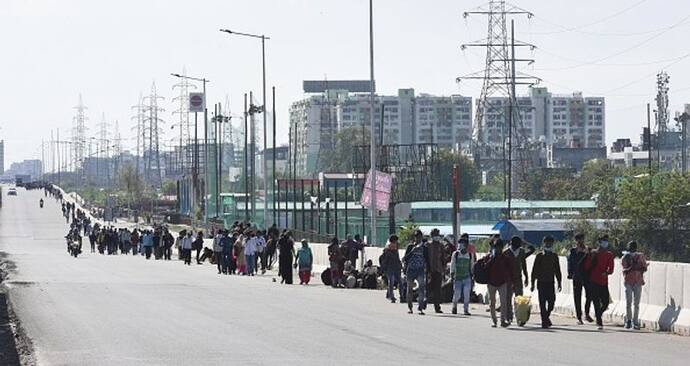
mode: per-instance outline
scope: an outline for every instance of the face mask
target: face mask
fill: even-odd
[[[511,244],[511,248],[514,250],[516,250],[520,248],[522,246],[519,244]]]
[[[600,241],[600,247],[605,249],[606,247],[607,249],[609,244],[608,241]]]
[[[440,237],[436,236],[435,236],[431,239],[436,242],[440,241]]]
[[[549,246],[549,247],[546,246],[543,248],[545,252],[552,252],[553,250],[553,248]]]

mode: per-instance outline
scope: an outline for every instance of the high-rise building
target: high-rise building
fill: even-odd
[[[605,99],[601,97],[583,97],[582,93],[574,93],[570,95],[558,95],[552,94],[545,88],[530,88],[529,96],[520,96],[516,97],[520,121],[513,122],[522,127],[518,130],[521,135],[517,140],[521,138],[531,141],[542,141],[548,145],[554,145],[559,147],[596,148],[605,146]],[[479,133],[481,138],[484,143],[499,145],[503,143],[508,133],[509,98],[488,98],[486,110],[483,115],[485,119],[484,130]]]
[[[302,176],[314,175],[318,170],[323,153],[335,147],[337,133],[348,128],[360,128],[370,131],[370,102],[367,87],[369,82],[348,81],[322,82],[317,89],[306,81],[304,91],[309,95],[304,99],[293,103],[290,109],[290,134],[291,144],[294,148],[297,175]],[[426,94],[415,96],[414,89],[398,89],[398,95],[390,96],[376,96],[374,108],[374,130],[378,144],[389,145],[401,144],[434,143],[440,146],[452,148],[469,146],[472,134],[472,105],[471,98],[458,95],[440,97]],[[380,115],[383,104],[383,116]]]
[[[0,174],[1,176],[4,172],[4,140],[0,140]]]

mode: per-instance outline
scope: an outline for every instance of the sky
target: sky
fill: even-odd
[[[1,0],[0,11],[0,139],[5,139],[5,166],[20,160],[41,157],[41,142],[50,140],[51,132],[59,129],[61,139],[68,137],[80,93],[87,108],[87,137],[95,136],[102,114],[111,125],[118,120],[125,148],[133,149],[133,109],[140,93],[148,94],[154,81],[163,101],[166,142],[177,135],[169,126],[175,123],[172,85],[178,81],[169,74],[187,69],[187,75],[208,78],[208,104],[229,100],[233,114],[242,114],[244,93],[253,91],[261,103],[261,41],[219,33],[220,28],[266,35],[267,87],[276,86],[277,142],[287,142],[289,104],[303,98],[302,79],[369,79],[368,0],[96,0]],[[516,39],[538,46],[532,51],[520,50],[519,57],[536,59],[532,65],[521,66],[521,71],[542,78],[541,85],[560,95],[582,90],[585,96],[606,96],[606,143],[625,136],[638,141],[642,126],[646,124],[646,103],[655,103],[656,73],[665,69],[670,75],[670,115],[690,102],[690,48],[686,40],[690,25],[690,3],[686,0],[578,0],[516,0],[511,3],[534,13],[534,17],[516,16]],[[478,98],[481,87],[480,81],[456,83],[456,77],[483,70],[485,53],[481,48],[461,50],[461,45],[487,37],[487,17],[476,14],[464,19],[463,13],[486,3],[472,0],[374,0],[375,78],[379,94],[395,94],[399,88],[414,88],[416,92],[440,95],[461,94]],[[518,88],[518,94],[526,94],[526,88]]]

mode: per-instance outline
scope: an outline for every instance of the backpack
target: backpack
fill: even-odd
[[[473,273],[474,275],[474,281],[479,284],[487,284],[489,280],[489,272],[492,262],[490,255],[487,255],[476,262]]]
[[[424,256],[423,247],[419,246],[413,248],[408,257],[407,262],[407,272],[408,276],[414,277],[424,272],[425,266],[425,260]]]

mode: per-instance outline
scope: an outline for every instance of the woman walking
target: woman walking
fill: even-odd
[[[306,239],[302,239],[301,242],[302,247],[298,251],[296,257],[296,263],[298,266],[298,272],[300,280],[300,285],[306,285],[310,282],[313,259],[312,252],[308,245],[308,241]]]
[[[281,277],[281,283],[288,284],[292,284],[293,282],[292,263],[295,256],[294,243],[291,237],[291,231],[286,231],[280,239],[278,244],[279,248],[279,274]]]

